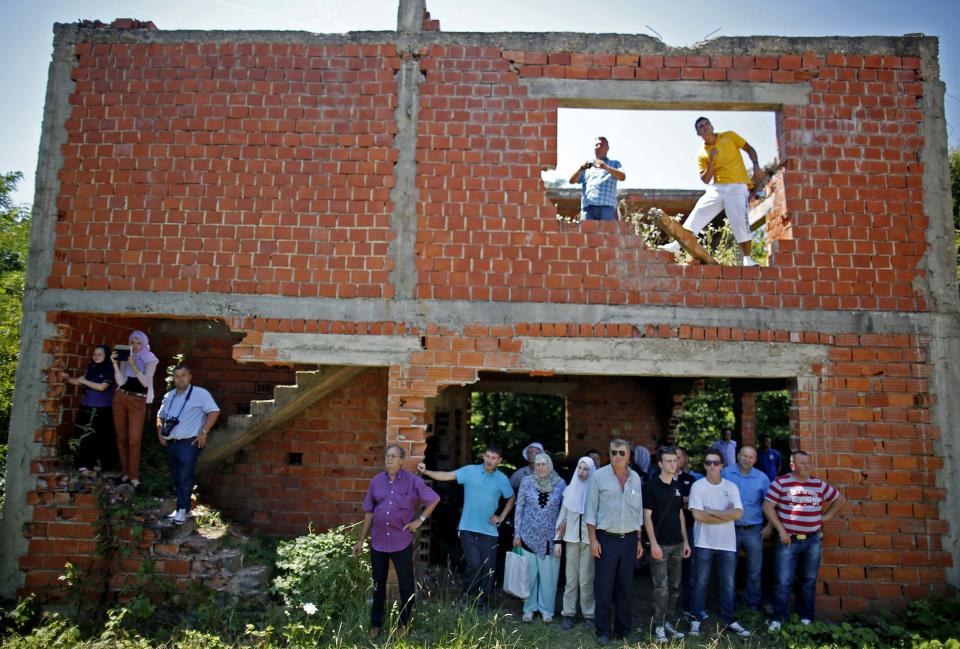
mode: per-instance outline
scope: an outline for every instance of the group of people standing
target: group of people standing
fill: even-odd
[[[723,211],[726,215],[741,251],[743,266],[755,266],[752,256],[752,236],[748,214],[748,203],[751,189],[760,183],[764,175],[758,161],[757,152],[746,140],[734,131],[716,132],[708,117],[699,117],[695,122],[695,131],[704,143],[697,156],[700,180],[708,186],[681,227],[696,235]],[[609,143],[606,137],[598,136],[594,141],[594,156],[579,167],[569,178],[569,183],[581,185],[581,220],[617,221],[617,183],[627,178],[620,162],[608,157]],[[680,244],[674,241],[660,248],[674,254],[680,251]],[[753,164],[752,173],[747,173],[740,151],[747,154]]]
[[[464,488],[464,505],[458,529],[466,563],[464,598],[485,613],[493,590],[499,526],[515,507],[513,544],[527,558],[530,592],[523,605],[522,621],[531,622],[538,613],[545,623],[553,622],[562,557],[566,565],[561,615],[564,630],[575,626],[578,606],[585,628],[594,630],[600,645],[632,635],[633,584],[636,561],[649,551],[653,610],[653,637],[658,642],[700,634],[702,622],[708,618],[705,599],[711,575],[716,573],[723,630],[745,638],[753,634],[737,620],[735,578],[738,552],[745,556],[745,605],[760,611],[764,538],[777,534],[775,587],[768,608],[771,614],[768,631],[777,632],[787,615],[795,577],[799,586],[795,608],[803,624],[813,620],[816,577],[819,569],[821,524],[837,515],[845,499],[837,490],[811,475],[810,457],[799,449],[790,455],[790,472],[771,478],[754,467],[759,454],[751,445],[738,449],[735,463],[725,467],[722,451],[713,447],[706,452],[703,475],[689,470],[684,449],[662,446],[643,475],[631,466],[636,457],[628,441],[614,438],[609,444],[609,463],[601,467],[593,456],[581,457],[568,484],[554,472],[552,458],[536,442],[524,449],[529,465],[515,472],[516,489],[498,467],[502,456],[498,447],[487,447],[481,463],[450,471],[432,471],[420,463],[418,473],[435,481],[458,481]],[[366,536],[370,530],[375,584],[371,636],[379,635],[382,626],[387,560],[393,560],[401,586],[401,633],[406,633],[415,594],[410,547],[414,532],[436,507],[440,497],[419,477],[400,468],[403,450],[394,445],[387,448],[386,471],[373,479],[363,506],[367,514],[354,553],[359,556]],[[418,500],[426,507],[417,515]],[[688,628],[679,631],[683,618]]]
[[[69,384],[82,387],[83,394],[75,421],[78,439],[76,458],[78,471],[85,478],[97,477],[97,469],[108,470],[118,458],[122,474],[118,481],[142,492],[140,465],[143,436],[148,410],[154,399],[154,376],[160,359],[150,350],[149,339],[144,332],[138,330],[131,333],[123,350],[100,344],[94,347],[91,360],[83,376],[74,377],[61,371],[61,379]],[[164,395],[156,420],[159,443],[166,448],[169,468],[177,498],[176,509],[168,516],[176,524],[184,523],[190,514],[190,497],[195,481],[195,466],[207,434],[216,422],[220,410],[209,391],[201,387],[191,385],[191,370],[185,363],[175,366],[172,377],[174,388]]]

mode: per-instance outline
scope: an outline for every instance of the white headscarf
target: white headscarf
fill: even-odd
[[[585,505],[591,482],[593,478],[596,468],[593,459],[588,456],[584,456],[578,460],[577,467],[567,487],[565,488],[563,498],[563,504],[568,510],[579,514],[583,514],[585,509]],[[577,473],[581,464],[586,464],[590,470],[586,480],[581,480]]]

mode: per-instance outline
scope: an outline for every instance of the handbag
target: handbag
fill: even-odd
[[[505,561],[503,585],[503,590],[507,593],[522,599],[526,599],[530,593],[530,586],[527,559],[520,548],[513,548],[513,551],[507,553],[505,557]]]

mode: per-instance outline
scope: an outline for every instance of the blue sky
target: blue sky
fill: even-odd
[[[960,1],[954,0],[866,0],[753,3],[736,2],[617,0],[594,3],[570,0],[483,0],[427,0],[428,9],[444,31],[573,31],[595,33],[658,33],[669,46],[689,46],[717,30],[713,36],[781,35],[785,36],[866,35],[897,35],[919,32],[940,37],[941,77],[947,85],[946,105],[949,142],[954,147],[960,146]],[[120,16],[154,21],[160,29],[238,29],[301,30],[325,33],[396,28],[397,0],[363,0],[356,2],[326,0],[167,0],[163,2],[139,0],[40,0],[29,2],[10,0],[0,11],[0,46],[4,63],[0,68],[0,84],[7,92],[0,108],[0,171],[22,171],[25,177],[15,197],[18,202],[32,203],[47,72],[52,48],[52,23],[96,19],[108,22]],[[561,111],[558,121],[559,143],[557,176],[568,176],[592,150],[591,138],[600,131],[611,139],[611,156],[621,160],[628,175],[628,185],[667,188],[698,187],[694,158],[698,144],[689,115],[624,111]],[[710,114],[718,129],[732,128],[745,136],[757,149],[762,163],[772,159],[774,147],[772,117],[768,114]]]

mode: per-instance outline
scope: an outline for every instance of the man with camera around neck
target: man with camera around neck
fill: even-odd
[[[176,491],[177,502],[175,511],[168,516],[176,524],[183,524],[190,515],[190,497],[195,481],[195,468],[200,453],[206,442],[208,432],[217,421],[220,410],[210,393],[204,388],[191,385],[191,371],[187,365],[181,363],[175,367],[173,374],[174,388],[164,396],[157,418],[157,427],[160,444],[166,447],[169,467]]]
[[[625,174],[619,161],[608,158],[609,144],[606,137],[598,136],[594,141],[594,157],[583,164],[569,178],[570,184],[580,184],[582,189],[581,208],[581,220],[592,220],[613,221],[617,220],[617,181],[625,181]]]

